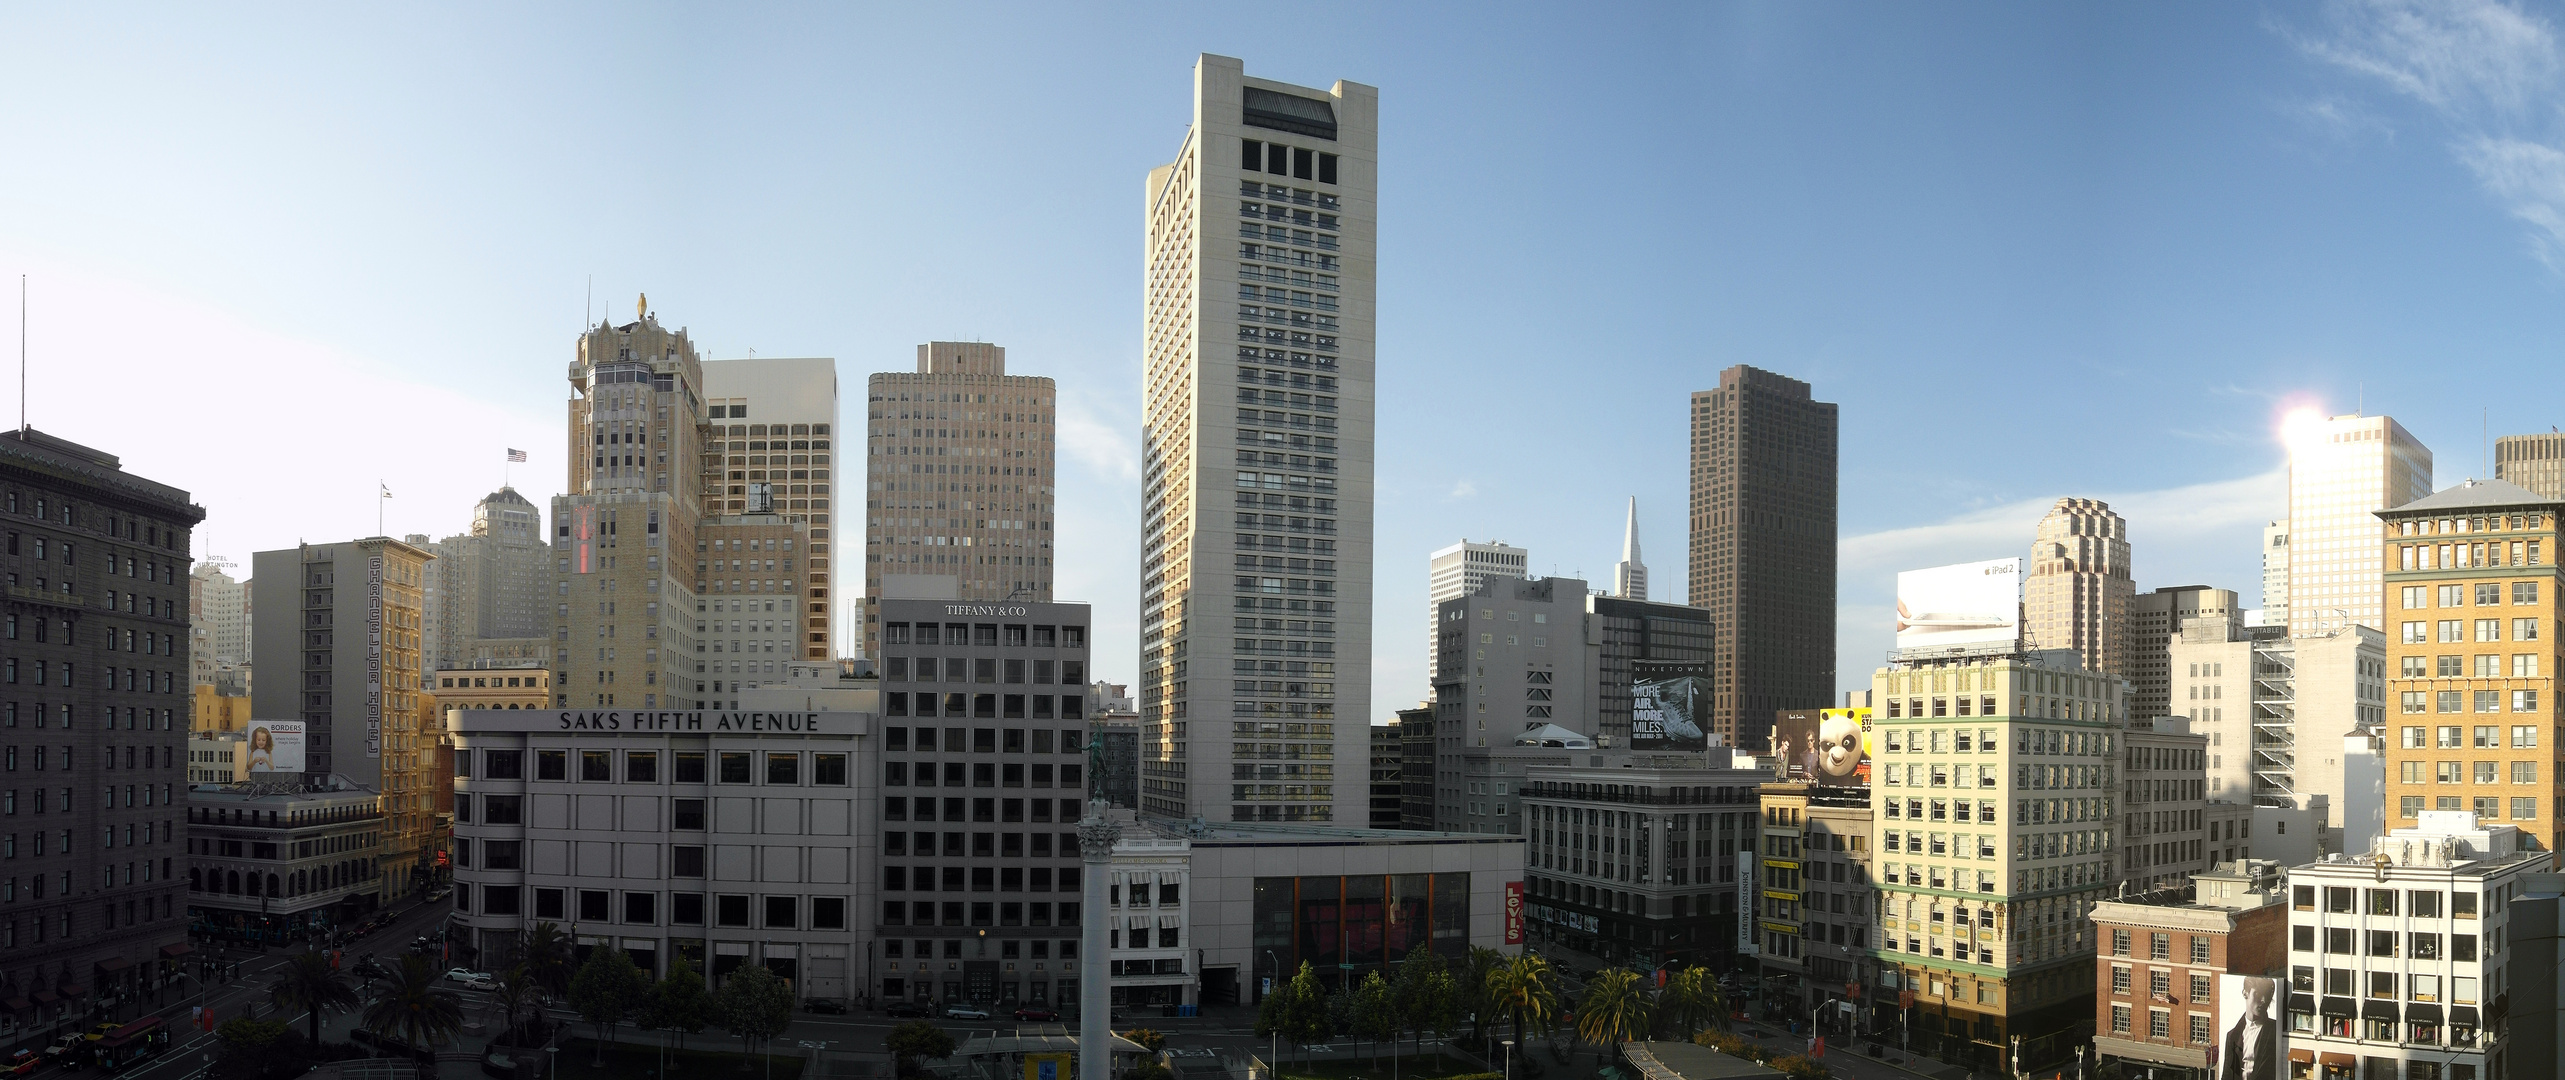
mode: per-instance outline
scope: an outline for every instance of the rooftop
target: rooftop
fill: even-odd
[[[2558,505],[2559,500],[2546,498],[2510,482],[2498,479],[2470,479],[2461,483],[2396,507],[2376,512],[2381,516],[2433,513],[2445,511]]]

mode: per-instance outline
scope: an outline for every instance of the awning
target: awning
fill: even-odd
[[[2363,1019],[2394,1023],[2400,1018],[2397,1002],[2381,1000],[2367,1000],[2362,1002],[2361,1015]]]
[[[2327,996],[2321,999],[2321,1015],[2331,1018],[2351,1018],[2357,1014],[2353,999],[2347,997]]]
[[[100,972],[112,973],[124,970],[131,966],[130,960],[120,957],[111,957],[97,961],[96,967]]]
[[[2317,1009],[2314,995],[2292,993],[2289,997],[2287,1007],[2288,1011],[2295,1013],[2313,1013]]]
[[[2291,1048],[2288,1053],[2289,1060],[2294,1063],[2311,1064],[2316,1060],[2313,1052],[2302,1048]]]
[[[2435,1003],[2412,1003],[2404,1006],[2405,1020],[2411,1023],[2438,1025],[2442,1019],[2441,1007]]]
[[[0,1008],[4,1008],[10,1012],[23,1012],[35,1008],[35,1003],[26,997],[9,998],[4,1002],[0,1002]]]
[[[2479,1026],[2479,1018],[2477,1009],[2472,1006],[2461,1005],[2450,1008],[2450,1022],[2454,1025],[2473,1027]]]
[[[89,992],[87,987],[76,984],[67,984],[57,987],[57,991],[65,998],[76,998],[88,996]]]
[[[2322,1052],[2318,1057],[2319,1063],[2326,1066],[2336,1066],[2347,1069],[2356,1067],[2359,1059],[2354,1055],[2326,1052]]]
[[[184,943],[161,946],[160,955],[164,958],[176,958],[191,954],[194,950],[191,944]]]
[[[38,990],[31,995],[34,1001],[40,1005],[50,1005],[55,1004],[61,999],[51,990]]]

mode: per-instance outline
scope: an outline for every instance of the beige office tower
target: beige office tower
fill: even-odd
[[[1440,607],[1445,601],[1478,593],[1481,583],[1492,577],[1528,578],[1528,551],[1499,541],[1482,543],[1465,540],[1431,553],[1429,568],[1429,620],[1428,661],[1429,689],[1440,681]]]
[[[2262,587],[2260,625],[2286,626],[2289,618],[2289,523],[2284,520],[2267,523],[2264,530],[2261,553]]]
[[[2377,512],[2432,494],[2432,453],[2389,417],[2353,415],[2306,421],[2291,428],[2288,533],[2288,625],[2291,635],[2332,634],[2347,625],[2381,626],[2382,567]]]
[[[2134,651],[2134,628],[2129,620],[2134,593],[2125,520],[2101,501],[2081,498],[2060,498],[2039,525],[2024,589],[2024,638],[2031,648],[2075,650],[2086,670],[2130,677]]]
[[[209,662],[214,669],[236,668],[247,663],[250,657],[246,618],[246,583],[233,579],[223,568],[235,564],[216,556],[198,564],[190,576],[191,657],[201,669]]]
[[[2177,713],[2171,706],[2171,647],[2206,626],[2218,641],[2232,640],[2240,635],[2242,614],[2235,591],[2194,585],[2161,588],[2133,597],[2130,610],[2133,630],[2133,653],[2128,678],[2132,689],[2130,717],[2140,720]]]
[[[1196,64],[1193,121],[1171,162],[1150,171],[1146,182],[1140,678],[1143,812],[1221,820],[1367,821],[1366,778],[1371,680],[1377,89],[1345,81],[1323,90],[1245,77],[1241,60],[1204,54]]]
[[[1052,602],[1054,585],[1057,427],[1056,384],[1052,378],[1007,374],[1005,348],[985,342],[930,342],[917,346],[916,372],[879,372],[868,377],[865,595],[862,630],[865,656],[878,656],[878,606],[889,578],[896,594],[948,596],[959,600]],[[900,583],[919,577],[943,579],[921,594]]]
[[[2565,500],[2565,433],[2502,436],[2496,439],[2493,452],[2495,478],[2508,481],[2547,499]]]
[[[746,358],[702,363],[707,416],[702,533],[696,537],[696,593],[707,618],[723,625],[758,628],[738,644],[758,646],[762,673],[773,676],[784,659],[823,660],[835,657],[834,572],[832,512],[839,405],[835,361],[828,358]],[[741,657],[728,656],[724,668],[744,665]],[[735,689],[736,680],[722,678],[725,689]]]
[[[569,709],[708,708],[710,673],[694,648],[701,620],[692,571],[703,498],[700,481],[719,454],[706,448],[702,364],[685,329],[667,330],[643,307],[632,323],[593,326],[583,335],[568,374],[575,395],[569,403],[568,493],[553,499],[553,692],[556,706]]]

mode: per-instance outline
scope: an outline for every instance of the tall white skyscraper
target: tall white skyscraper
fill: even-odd
[[[1429,633],[1427,650],[1429,687],[1439,680],[1439,607],[1445,601],[1477,592],[1481,583],[1491,576],[1528,577],[1528,551],[1502,542],[1477,543],[1464,539],[1458,543],[1433,552],[1429,559]]]
[[[2430,451],[2388,416],[2346,415],[2320,419],[2310,415],[2291,418],[2284,432],[2290,454],[2289,513],[2287,523],[2287,623],[2293,636],[2338,630],[2348,623],[2382,628],[2380,524],[2373,514],[2432,493],[2433,458]]]
[[[1196,65],[1192,123],[1171,162],[1150,171],[1144,190],[1145,247],[1142,595],[1138,693],[1143,725],[1142,812],[1227,820],[1366,821],[1371,671],[1377,89],[1344,81],[1324,90],[1246,77],[1240,60],[1203,54]]]
[[[1631,496],[1629,502],[1622,557],[1615,566],[1613,596],[1620,598],[1646,601],[1649,597],[1648,571],[1642,560],[1637,532],[1635,496]]]
[[[706,574],[706,591],[726,594],[706,601],[712,609],[769,616],[755,623],[765,636],[757,644],[776,647],[780,656],[820,661],[838,656],[835,613],[840,602],[833,527],[836,443],[840,438],[838,380],[832,358],[741,358],[701,363],[708,431],[704,476],[703,546],[735,556],[745,544],[762,565],[772,558],[785,576],[765,595],[735,596],[725,574]],[[781,559],[775,556],[778,542],[788,542]],[[774,581],[742,576],[741,582]]]

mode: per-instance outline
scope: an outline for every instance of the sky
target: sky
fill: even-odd
[[[1742,362],[1806,380],[1842,410],[1838,672],[1856,687],[1887,648],[1896,570],[2026,552],[2039,514],[2059,496],[2103,497],[2129,518],[2138,588],[2204,582],[2257,597],[2260,526],[2285,510],[2277,418],[2292,407],[2391,414],[2436,451],[2440,485],[2483,473],[2483,437],[2565,423],[2546,382],[2565,324],[2565,10],[2489,3],[2277,5],[1309,4],[1290,10],[1228,5],[499,5],[113,8],[0,2],[0,276],[27,277],[28,421],[195,493],[200,558],[373,534],[461,532],[473,502],[506,479],[539,502],[563,485],[568,363],[586,312],[628,318],[637,293],[719,356],[834,356],[851,431],[867,372],[911,368],[918,342],[968,338],[1006,345],[1012,372],[1054,376],[1061,391],[1058,598],[1094,603],[1099,676],[1127,682],[1136,670],[1142,179],[1178,149],[1198,52],[1243,57],[1248,74],[1321,87],[1343,78],[1381,88],[1375,719],[1423,696],[1426,554],[1463,537],[1527,546],[1534,569],[1607,583],[1631,495],[1660,601],[1683,599],[1688,395]],[[844,521],[839,565],[860,567],[860,530]],[[840,505],[860,505],[860,461],[847,460]]]

